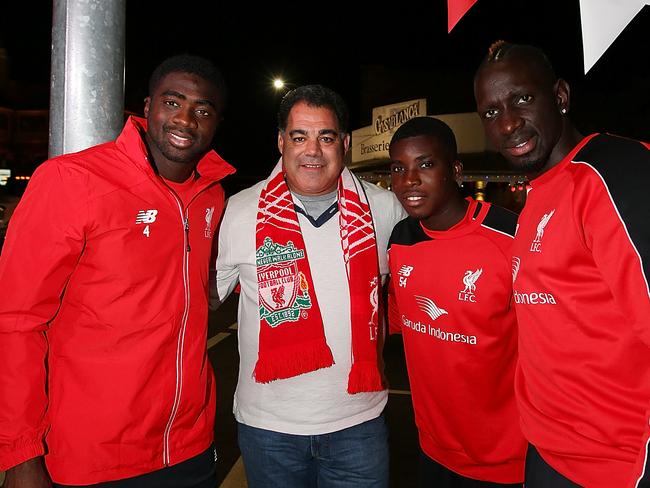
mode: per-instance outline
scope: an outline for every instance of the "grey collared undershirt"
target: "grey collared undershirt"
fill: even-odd
[[[323,195],[311,196],[300,195],[292,192],[292,194],[300,203],[306,214],[316,221],[327,210],[329,209],[336,200],[337,196],[337,190]]]

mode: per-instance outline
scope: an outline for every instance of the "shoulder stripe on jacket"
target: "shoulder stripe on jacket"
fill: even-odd
[[[647,182],[650,177],[650,150],[644,143],[634,140],[606,134],[601,134],[591,139],[575,156],[572,162],[576,164],[584,164],[589,167],[599,176],[605,187],[627,234],[640,260],[647,288],[648,282],[647,269],[642,266],[650,261],[650,228],[647,224],[648,213]]]
[[[513,238],[515,235],[518,216],[513,212],[502,207],[494,205],[491,205],[489,210],[482,224],[482,226]]]
[[[608,194],[611,203],[618,217],[630,243],[638,258],[641,270],[646,287],[646,294],[650,299],[650,289],[648,285],[648,280],[643,257],[648,257],[648,244],[650,244],[650,240],[644,239],[642,232],[648,232],[641,229],[637,229],[638,243],[641,245],[642,253],[640,253],[634,239],[631,235],[627,224],[632,223],[639,225],[638,218],[641,217],[639,213],[644,215],[644,211],[634,213],[629,211],[635,210],[639,210],[643,208],[641,202],[639,202],[639,207],[630,210],[629,205],[621,205],[628,210],[628,222],[622,216],[616,201],[612,195],[610,188],[602,174],[593,166],[590,163],[573,161],[572,164],[584,165],[590,168],[601,180]],[[643,198],[639,194],[639,199]]]
[[[396,224],[389,239],[388,248],[389,250],[392,244],[409,246],[419,243],[419,242],[432,240],[422,229],[420,225],[420,221],[411,217],[407,217]]]

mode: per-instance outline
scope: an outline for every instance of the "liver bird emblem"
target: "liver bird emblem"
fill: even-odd
[[[472,293],[477,289],[475,284],[478,279],[482,273],[482,267],[474,271],[467,270],[463,278],[463,282],[465,286],[463,293],[467,293],[470,294]]]
[[[551,213],[545,214],[544,214],[537,227],[537,233],[534,242],[540,242],[543,236],[545,227],[548,223],[553,215],[555,211],[555,209],[550,212]]]
[[[285,305],[284,292],[285,288],[284,285],[280,285],[280,286],[272,290],[271,295],[273,300],[278,307],[281,307]]]

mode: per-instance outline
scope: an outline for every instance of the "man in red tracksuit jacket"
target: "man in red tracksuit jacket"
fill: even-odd
[[[514,384],[524,434],[530,444],[527,454],[525,484],[527,488],[584,486],[588,488],[649,487],[648,426],[650,399],[650,302],[647,273],[650,258],[649,205],[645,186],[650,173],[650,152],[647,144],[606,134],[580,136],[567,116],[570,107],[569,86],[559,78],[539,48],[499,42],[494,45],[476,73],[474,88],[478,111],[490,142],[512,163],[532,178],[525,207],[520,216],[512,251],[513,290],[519,328],[519,360]]]
[[[152,74],[143,119],[130,117],[117,140],[47,161],[37,169],[11,221],[0,261],[0,359],[0,470],[7,470],[6,487],[44,486],[87,485],[121,479],[115,487],[156,486],[214,486],[216,481],[212,443],[215,408],[214,376],[206,355],[206,339],[209,269],[212,240],[224,206],[224,192],[218,181],[235,170],[210,148],[225,102],[225,85],[219,69],[203,58],[183,54],[164,61]]]

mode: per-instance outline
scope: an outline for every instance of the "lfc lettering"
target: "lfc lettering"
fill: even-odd
[[[476,296],[472,293],[466,293],[462,291],[461,290],[458,294],[458,300],[463,301],[467,301],[469,302],[476,303]]]

